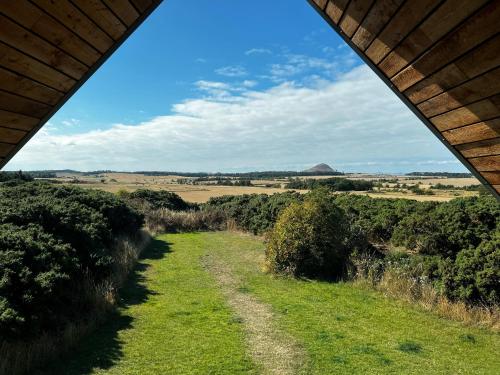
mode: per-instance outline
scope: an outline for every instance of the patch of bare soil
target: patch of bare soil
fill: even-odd
[[[302,349],[293,338],[278,329],[275,325],[273,312],[269,306],[261,302],[246,291],[241,281],[234,274],[228,265],[210,254],[203,258],[203,265],[214,277],[221,289],[229,305],[243,324],[246,336],[249,353],[256,363],[261,366],[263,374],[277,374],[282,375],[295,374],[300,368],[304,362],[305,355]]]

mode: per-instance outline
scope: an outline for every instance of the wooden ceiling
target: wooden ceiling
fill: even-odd
[[[459,159],[486,185],[499,197],[500,187],[500,0],[308,0],[323,17],[398,96]]]
[[[104,62],[159,4],[161,0],[7,0],[0,0],[0,169],[4,166],[15,154]]]

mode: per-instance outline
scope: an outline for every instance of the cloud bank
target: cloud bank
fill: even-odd
[[[359,66],[333,80],[314,78],[303,84],[286,81],[262,91],[253,90],[256,81],[229,82],[197,81],[195,85],[201,97],[186,100],[173,106],[171,115],[159,116],[138,124],[116,124],[107,129],[69,135],[54,134],[50,127],[42,129],[15,157],[8,165],[6,169],[57,169],[70,168],[82,170],[110,169],[117,170],[236,171],[282,169],[302,169],[323,161],[338,169],[349,171],[394,172],[417,170],[463,170],[461,166],[454,158],[376,76],[366,66]],[[317,60],[308,61],[296,58],[301,68],[325,63]],[[275,73],[286,75],[288,68],[276,67]]]

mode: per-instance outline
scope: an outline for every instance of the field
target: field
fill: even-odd
[[[389,299],[378,293],[347,283],[330,283],[274,277],[262,272],[263,244],[259,238],[231,232],[207,232],[203,233],[169,234],[157,237],[143,256],[131,278],[121,292],[121,306],[105,325],[84,340],[77,350],[40,373],[50,374],[267,374],[495,374],[500,366],[498,352],[500,337],[496,334],[444,319],[405,303]]]
[[[286,178],[272,179],[252,180],[253,186],[225,186],[207,183],[196,185],[189,183],[179,183],[180,181],[189,182],[193,179],[174,175],[168,176],[149,176],[141,174],[121,173],[105,173],[86,176],[80,174],[64,173],[57,176],[56,182],[69,183],[86,188],[95,188],[115,193],[120,190],[134,191],[140,188],[145,188],[155,190],[166,190],[177,193],[185,200],[190,202],[203,203],[213,197],[228,195],[257,194],[270,194],[287,191],[285,187]],[[420,184],[421,189],[427,189],[432,185],[439,183],[454,186],[458,188],[478,184],[478,180],[474,178],[419,178],[404,176],[397,176],[355,174],[346,176],[346,178],[355,180],[360,179],[377,181],[394,180],[396,182],[383,182],[384,186],[372,192],[355,192],[359,194],[366,194],[373,197],[398,198],[416,199],[422,201],[446,201],[458,197],[477,195],[477,191],[453,190],[434,190],[434,195],[418,195],[410,191],[394,191],[397,184],[406,184],[411,185]],[[331,176],[313,176],[308,178],[323,179]]]

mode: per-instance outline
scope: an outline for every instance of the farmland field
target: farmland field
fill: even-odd
[[[258,373],[297,374],[496,374],[500,364],[497,353],[500,346],[500,335],[444,319],[403,302],[391,300],[376,292],[366,290],[348,283],[332,283],[275,277],[261,271],[264,245],[259,238],[232,232],[207,232],[160,235],[152,244],[143,256],[131,278],[121,292],[121,306],[105,325],[84,340],[78,349],[58,364],[45,369],[45,374],[252,374]]]
[[[112,172],[85,176],[78,174],[60,174],[55,180],[62,183],[69,183],[86,188],[93,188],[115,193],[121,190],[133,191],[143,188],[155,190],[165,190],[177,193],[186,201],[200,203],[206,202],[211,198],[226,195],[261,194],[272,194],[287,191],[285,187],[287,178],[271,179],[267,178],[251,181],[254,186],[226,186],[206,183],[202,184],[178,183],[183,180],[188,182],[192,179],[174,175],[168,176],[153,176],[131,173],[116,173]],[[385,178],[396,181],[384,183],[385,187],[368,192],[356,192],[356,194],[365,194],[373,197],[390,198],[403,198],[424,201],[447,201],[454,198],[478,195],[476,191],[468,191],[460,189],[466,186],[475,185],[479,183],[475,178],[423,178],[404,176],[382,176],[362,174],[354,174],[341,177],[354,180],[384,181]],[[456,187],[456,190],[433,190],[434,195],[419,195],[407,190],[397,191],[393,190],[397,184],[419,185],[422,189],[428,189],[438,183]],[[306,178],[322,179],[331,178],[331,176],[312,176]],[[298,190],[305,193],[307,190]],[[303,179],[307,177],[299,177]]]

